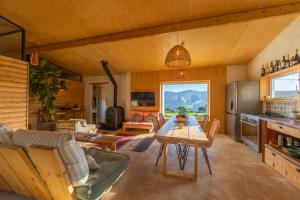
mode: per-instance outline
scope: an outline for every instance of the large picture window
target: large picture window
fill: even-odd
[[[187,114],[196,116],[199,120],[203,120],[204,115],[209,114],[209,82],[203,82],[183,83],[164,83],[161,85],[162,95],[162,111],[165,117],[170,117],[177,114],[182,112]]]
[[[293,97],[297,96],[297,92],[299,91],[299,72],[295,73],[294,73],[278,77],[271,79],[271,94],[273,98],[282,98]]]

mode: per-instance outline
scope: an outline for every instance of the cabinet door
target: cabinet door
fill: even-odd
[[[282,160],[281,156],[274,152],[268,148],[266,148],[265,151],[265,162],[274,169],[281,174],[285,173],[284,172],[283,168],[282,167]]]
[[[272,155],[272,151],[270,149],[266,148],[265,149],[265,161],[269,166],[273,167],[273,160],[274,160]]]
[[[290,161],[284,160],[283,165],[285,169],[285,175],[290,182],[296,187],[299,189],[300,189],[300,167],[297,166],[292,163],[288,162]]]

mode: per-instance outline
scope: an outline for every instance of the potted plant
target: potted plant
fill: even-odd
[[[47,61],[44,59],[42,59],[39,65],[29,70],[29,76],[30,94],[37,97],[41,105],[40,113],[41,119],[38,125],[38,129],[47,130],[51,130],[55,129],[55,122],[53,122],[54,116],[56,113],[56,96],[60,91],[61,89],[66,90],[68,86],[64,81],[58,79],[61,75],[62,71],[56,68],[47,65]]]

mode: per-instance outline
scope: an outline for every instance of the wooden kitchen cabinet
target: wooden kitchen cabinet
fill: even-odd
[[[299,189],[300,189],[300,166],[298,166],[285,160],[282,163],[283,167],[285,171],[285,175],[290,182],[296,187]]]
[[[265,145],[265,162],[271,167],[283,176],[293,185],[297,188],[300,189],[300,159],[298,159],[292,158],[287,155],[287,153],[283,152],[281,149],[273,148],[269,145]]]
[[[282,163],[283,161],[280,155],[277,155],[279,154],[273,151],[268,148],[266,148],[265,151],[265,162],[274,169],[281,174],[285,173],[284,172],[283,168],[282,167]]]

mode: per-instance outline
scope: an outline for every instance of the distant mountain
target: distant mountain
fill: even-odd
[[[187,90],[183,90],[185,91],[177,92],[165,91],[164,94],[164,99],[165,109],[169,109],[174,111],[175,112],[179,111],[176,109],[180,106],[184,106],[194,112],[197,112],[199,109],[199,107],[206,107],[207,105],[207,98],[208,100],[207,92],[203,91]]]

